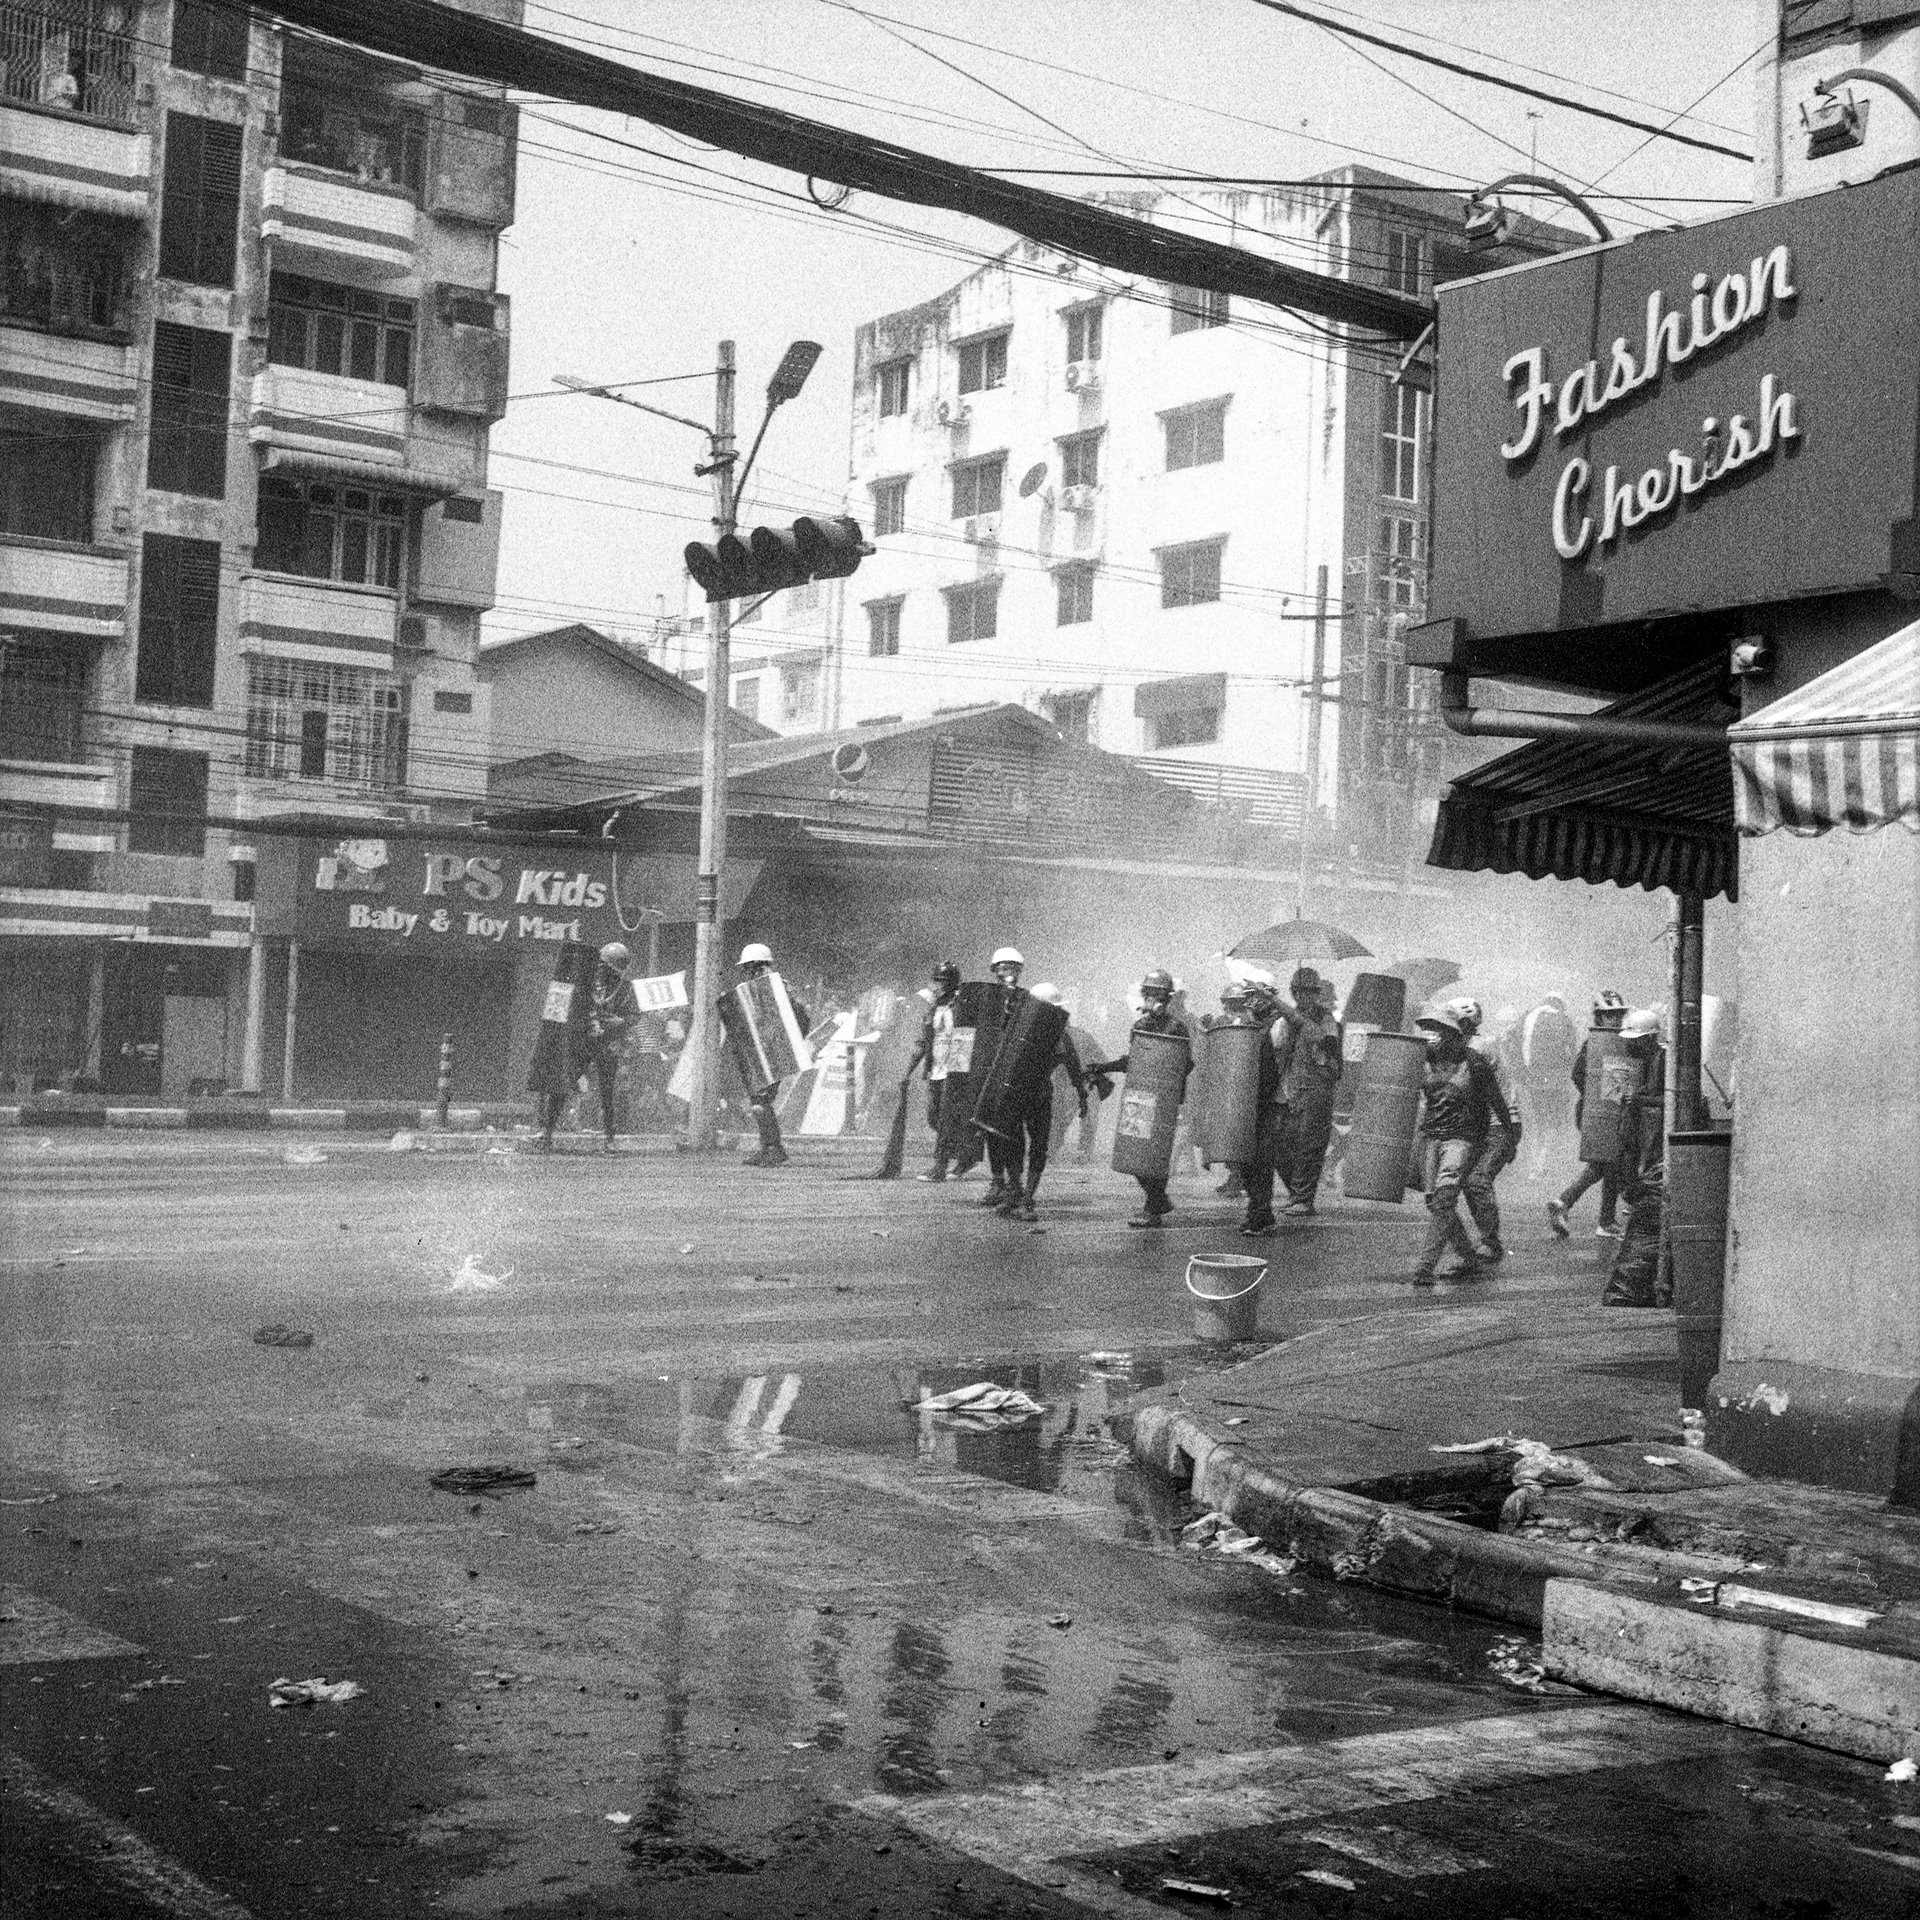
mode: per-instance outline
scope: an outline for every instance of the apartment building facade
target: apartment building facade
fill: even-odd
[[[492,603],[500,497],[487,486],[488,430],[505,408],[509,314],[496,290],[497,237],[513,216],[515,126],[505,98],[279,28],[209,0],[5,0],[0,6],[0,896],[0,1091],[87,1086],[132,1095],[262,1086],[296,962],[255,935],[254,856],[277,820],[324,815],[362,833],[467,816],[486,790],[487,690],[474,674],[481,612]],[[488,0],[474,10],[516,19],[518,0]],[[329,956],[313,954],[308,979],[323,985]]]
[[[1298,822],[1305,799],[1322,810],[1404,793],[1418,717],[1400,635],[1422,612],[1431,398],[1423,365],[1325,322],[1111,275],[1022,244],[929,303],[870,322],[856,336],[850,504],[879,549],[851,582],[827,686],[830,725],[1014,699],[1050,718],[1069,739],[1141,758],[1165,778],[1282,826]],[[1129,212],[1317,271],[1421,294],[1463,262],[1461,201],[1351,167],[1296,188],[1128,195]]]

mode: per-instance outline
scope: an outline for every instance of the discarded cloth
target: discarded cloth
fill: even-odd
[[[1001,1387],[989,1381],[979,1381],[938,1396],[927,1397],[914,1404],[913,1411],[925,1413],[956,1413],[1026,1417],[1045,1413],[1046,1407],[1020,1389]]]

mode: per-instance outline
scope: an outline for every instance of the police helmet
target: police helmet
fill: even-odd
[[[1059,1005],[1061,1001],[1061,993],[1058,986],[1050,982],[1043,982],[1035,985],[1030,991],[1033,998],[1050,1005]]]
[[[1156,995],[1170,998],[1175,990],[1175,983],[1170,973],[1163,969],[1157,968],[1147,971],[1140,983],[1141,995]]]
[[[757,964],[771,966],[773,962],[773,954],[768,946],[759,942],[751,942],[744,946],[740,953],[738,965],[745,966]]]
[[[1442,1006],[1432,1007],[1417,1017],[1414,1024],[1431,1033],[1447,1032],[1465,1037],[1465,1030],[1454,1007],[1455,1002]]]
[[[630,949],[623,943],[615,941],[604,944],[599,950],[598,957],[601,964],[614,971],[624,973],[631,961]]]
[[[1651,1008],[1633,1008],[1627,1012],[1620,1028],[1623,1039],[1642,1039],[1656,1037],[1661,1031],[1661,1022],[1658,1013]]]
[[[1025,966],[1024,957],[1016,948],[1006,946],[996,950],[991,958],[990,967],[995,968],[1008,965],[1018,968]]]
[[[1469,997],[1458,997],[1445,1002],[1442,1010],[1451,1015],[1460,1031],[1469,1035],[1476,1033],[1483,1021],[1483,1010],[1479,1002]]]
[[[947,987],[957,986],[961,977],[961,970],[956,962],[948,959],[940,961],[932,970],[930,977],[933,981]]]

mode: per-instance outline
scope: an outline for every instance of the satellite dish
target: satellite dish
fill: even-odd
[[[1018,496],[1023,499],[1031,497],[1045,482],[1048,471],[1046,462],[1040,462],[1031,467],[1025,474],[1018,485]]]

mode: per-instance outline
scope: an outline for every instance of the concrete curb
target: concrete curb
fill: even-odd
[[[1460,1608],[1541,1634],[1545,1670],[1555,1678],[1884,1762],[1920,1753],[1920,1662],[1906,1649],[1836,1644],[1834,1637],[1735,1618],[1680,1602],[1678,1581],[1711,1570],[1685,1554],[1643,1554],[1631,1565],[1608,1564],[1575,1549],[1496,1533],[1340,1490],[1300,1484],[1262,1465],[1248,1447],[1188,1411],[1151,1403],[1121,1417],[1116,1426],[1142,1466],[1190,1492],[1193,1498],[1318,1573]]]

